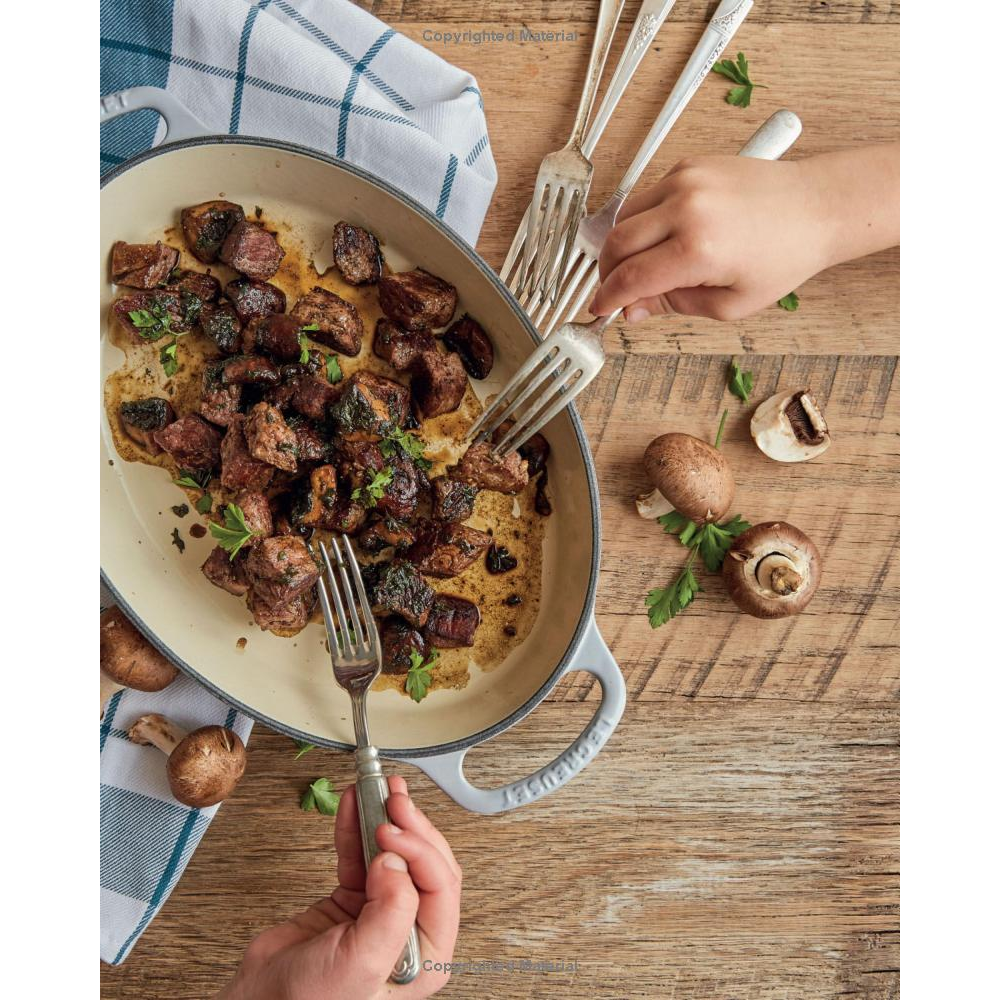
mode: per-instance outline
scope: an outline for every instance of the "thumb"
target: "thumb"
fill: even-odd
[[[387,979],[405,945],[408,934],[416,919],[419,897],[403,858],[393,852],[382,852],[375,857],[368,871],[365,891],[367,899],[354,926],[354,933],[357,957],[364,969],[383,982]]]

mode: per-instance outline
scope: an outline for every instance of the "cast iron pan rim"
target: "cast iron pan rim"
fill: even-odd
[[[358,177],[396,199],[443,233],[492,284],[511,308],[527,333],[537,345],[541,339],[522,308],[496,274],[464,239],[403,192],[362,169],[335,157],[294,143],[258,137],[215,135],[163,144],[138,155],[108,172],[101,179],[101,189],[130,169],[156,157],[181,149],[203,145],[239,145],[268,147],[318,160]],[[575,405],[570,404],[568,411],[583,459],[587,478],[593,540],[591,568],[584,605],[570,644],[550,675],[532,697],[499,722],[473,735],[444,744],[406,749],[380,749],[380,755],[389,758],[438,756],[474,746],[498,735],[524,718],[546,697],[573,658],[593,617],[600,558],[600,516],[597,481],[593,460]],[[350,752],[355,749],[353,745],[320,738],[285,725],[241,703],[212,683],[170,649],[158,636],[151,631],[123,597],[102,568],[101,578],[117,604],[150,643],[181,670],[196,680],[224,702],[280,733],[328,747]]]

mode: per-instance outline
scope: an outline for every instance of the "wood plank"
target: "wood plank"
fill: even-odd
[[[666,704],[633,703],[608,747],[583,774],[554,797],[512,814],[487,818],[461,811],[422,776],[406,769],[412,792],[452,843],[465,871],[464,914],[456,960],[578,961],[576,974],[506,973],[455,976],[443,995],[455,998],[648,998],[826,1000],[838,993],[880,1000],[898,995],[897,727],[890,707],[678,699]],[[258,727],[253,734],[248,775],[211,826],[176,890],[123,967],[104,971],[102,996],[119,1000],[203,1000],[226,980],[251,935],[312,901],[327,887],[334,868],[331,824],[297,809],[298,791],[321,772],[342,786],[350,777],[349,757],[314,752],[296,763],[290,741]],[[518,729],[470,755],[468,772],[472,781],[492,784],[528,772],[573,738],[591,707],[545,703]]]

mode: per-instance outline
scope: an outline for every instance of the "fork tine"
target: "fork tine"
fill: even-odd
[[[539,282],[544,276],[552,246],[553,218],[557,218],[561,211],[566,192],[561,185],[559,187],[549,186],[549,196],[545,204],[543,215],[539,223],[536,250],[530,262],[530,278],[527,287],[532,294],[538,290]]]
[[[514,399],[507,405],[503,412],[497,415],[492,422],[493,427],[497,428],[521,406],[526,403],[546,378],[556,375],[561,366],[566,363],[567,359],[564,351],[558,350],[543,366],[537,369]],[[524,373],[523,379],[528,379],[531,370],[525,367],[521,368]]]
[[[575,246],[571,250],[565,279],[565,290],[561,281],[557,287],[557,295],[561,290],[562,294],[557,303],[553,303],[548,299],[540,298],[533,312],[529,312],[529,316],[536,328],[541,332],[543,322],[548,315],[550,320],[543,336],[547,335],[555,327],[555,320],[560,314],[566,299],[580,279],[580,274],[587,270],[589,259],[582,250]]]
[[[347,556],[355,586],[357,597],[357,603],[360,604],[368,637],[367,641],[369,645],[373,645],[375,640],[376,628],[374,620],[367,597],[361,572],[347,535],[342,534],[342,542]]]
[[[355,637],[354,645],[356,649],[364,644],[360,620],[357,613],[356,604],[357,599],[353,591],[350,579],[336,538],[331,538],[330,545],[336,557],[337,566],[340,576]]]
[[[327,571],[327,584],[336,609],[339,627],[333,637],[334,646],[339,642],[341,652],[346,656],[355,654],[356,650],[351,642],[347,616],[326,545],[321,544],[320,549]],[[328,629],[331,624],[328,619]]]
[[[511,441],[520,434],[524,426],[530,423],[533,419],[563,388],[567,387],[572,379],[583,374],[583,369],[568,359],[570,363],[555,375],[552,380],[543,390],[524,413],[517,418],[514,424],[506,433],[494,450],[499,453],[504,452]]]
[[[318,591],[324,619],[328,634],[334,641],[334,645],[336,645],[334,637],[336,636],[337,632],[333,617],[333,612],[327,590],[326,582],[321,574],[318,584]],[[310,552],[314,554],[311,543],[307,543]]]
[[[505,284],[509,284],[509,280],[512,273],[519,254],[524,247],[528,226],[529,210],[525,210],[515,235],[512,241],[503,265],[499,273],[500,278]]]
[[[577,369],[580,373],[577,381],[560,393],[556,393],[549,406],[530,421],[520,420],[508,434],[517,432],[508,445],[504,446],[502,442],[495,450],[502,458],[525,443],[530,437],[545,426],[555,413],[569,406],[573,399],[598,375],[596,370],[589,373]]]
[[[542,203],[547,191],[551,194],[547,185],[536,183],[529,211],[527,234],[518,269],[515,294],[518,298],[523,294],[528,271],[539,243],[539,216],[542,210]]]
[[[553,225],[553,237],[544,264],[544,273],[541,279],[541,294],[543,298],[554,297],[555,291],[553,284],[557,274],[561,273],[561,265],[569,240],[575,239],[574,219],[577,214],[576,210],[582,193],[579,187],[566,187],[564,191],[564,197]]]
[[[539,328],[543,337],[547,337],[557,326],[572,322],[581,309],[596,281],[599,273],[596,260],[584,256],[580,265],[570,276],[543,331]],[[576,298],[569,304],[578,286],[580,290]]]

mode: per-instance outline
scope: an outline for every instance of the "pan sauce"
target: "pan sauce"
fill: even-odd
[[[534,511],[534,482],[515,497],[488,491],[479,492],[469,525],[491,534],[517,558],[517,567],[496,577],[488,572],[482,557],[456,578],[426,580],[435,590],[463,597],[478,604],[483,618],[472,648],[443,649],[432,672],[432,689],[465,687],[474,667],[486,672],[496,668],[529,633],[537,617],[540,599],[542,546],[546,519]],[[178,338],[178,372],[167,380],[158,359],[161,344],[135,344],[111,315],[107,318],[110,341],[126,354],[122,366],[105,380],[104,401],[117,454],[124,460],[158,466],[173,472],[173,462],[166,453],[152,457],[122,432],[116,413],[121,402],[153,395],[168,397],[179,416],[198,409],[205,360],[218,356],[213,344],[198,331]],[[260,221],[277,234],[286,255],[272,282],[286,293],[289,308],[316,284],[329,289],[357,306],[365,331],[360,354],[354,358],[337,355],[345,378],[360,368],[400,380],[406,378],[372,353],[372,331],[381,314],[376,286],[350,287],[333,267],[315,263],[331,259],[329,236],[324,245],[309,251],[285,225],[261,216]],[[434,463],[428,475],[438,476],[461,456],[455,444],[483,409],[471,386],[457,411],[424,421],[418,432],[426,444],[425,456]],[[180,250],[179,267],[212,272],[224,285],[237,274],[221,262],[207,267],[189,254],[179,226],[172,226],[156,237]],[[325,628],[317,605],[312,620],[293,642],[314,636],[325,645]],[[404,693],[405,675],[383,675],[375,682],[376,691],[392,687]],[[234,499],[215,479],[211,484],[214,505]],[[517,595],[522,603],[508,606],[508,596]],[[243,625],[233,635],[245,643]],[[187,490],[192,508],[198,493]],[[332,351],[322,344],[314,345],[326,354]],[[455,315],[462,315],[461,299]]]

